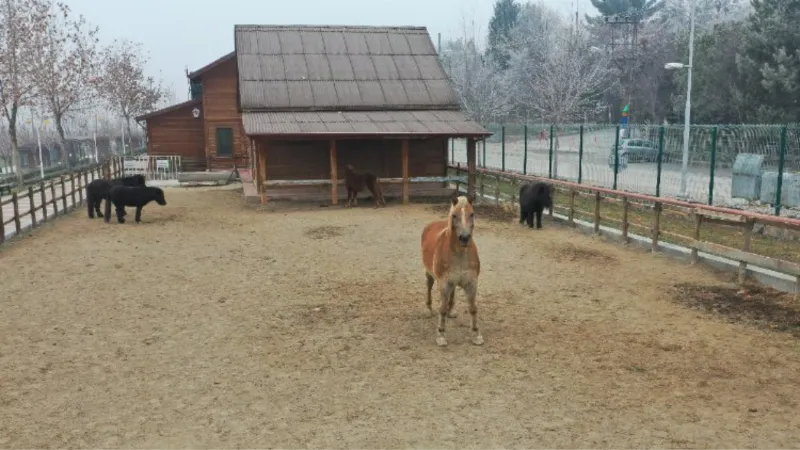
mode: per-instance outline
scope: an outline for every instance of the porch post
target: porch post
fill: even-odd
[[[402,139],[402,180],[402,194],[403,204],[409,204],[409,151],[410,143],[408,139]]]
[[[476,140],[473,138],[468,138],[467,143],[467,162],[468,180],[467,185],[468,189],[468,194],[475,194],[476,176]]]
[[[263,182],[267,180],[267,153],[268,147],[264,141],[260,141],[256,143],[256,151],[258,155],[258,159],[259,165],[258,174],[259,186],[258,191],[261,197],[261,204],[267,204],[267,199],[266,188]]]
[[[330,162],[331,190],[331,198],[333,206],[338,204],[338,162],[337,153],[336,140],[330,140]]]

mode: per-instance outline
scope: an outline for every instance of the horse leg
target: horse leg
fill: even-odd
[[[381,207],[380,206],[380,197],[377,191],[376,186],[375,184],[371,184],[367,186],[370,192],[371,192],[376,204],[375,208]]]
[[[456,288],[454,288],[450,295],[449,301],[449,305],[448,318],[457,318],[457,314],[454,309],[455,289]]]
[[[524,208],[520,208],[520,218],[519,223],[522,224],[523,224],[526,218],[527,214],[527,210]]]
[[[450,297],[455,288],[454,284],[447,282],[444,283],[440,282],[439,292],[440,290],[440,307],[436,341],[439,346],[447,346],[447,341],[445,335],[446,319],[450,309]]]
[[[350,186],[348,186],[350,185],[346,186],[347,192],[347,203],[346,201],[345,207],[350,207],[351,200],[352,196],[352,190]]]
[[[530,210],[526,212],[526,222],[529,228],[533,228],[534,226],[533,222],[534,220],[535,210]]]
[[[137,223],[141,222],[141,218],[142,206],[138,206],[138,204],[136,208],[135,220]]]
[[[543,212],[543,207],[540,206],[536,211],[536,228],[541,230],[542,226],[542,225],[541,221]]]
[[[97,216],[101,218],[104,217],[100,207],[102,199],[103,198],[97,198],[93,200],[95,211]]]
[[[94,210],[95,212],[95,203],[94,199],[88,191],[87,192],[88,217],[93,220],[95,217]]]
[[[474,280],[465,287],[468,304],[469,312],[471,316],[471,329],[474,334],[472,342],[476,345],[482,345],[484,341],[479,329],[477,322],[477,306],[476,302],[477,286],[477,280]]]
[[[431,317],[433,317],[434,313],[432,309],[432,288],[434,284],[435,280],[433,276],[426,272],[426,285],[427,289],[426,306],[429,311]]]
[[[116,207],[116,213],[118,221],[119,224],[125,223],[124,214],[125,216],[125,207],[122,205]]]

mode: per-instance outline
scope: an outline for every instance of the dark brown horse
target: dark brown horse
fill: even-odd
[[[376,175],[369,172],[358,172],[352,165],[348,164],[345,168],[345,181],[347,192],[347,208],[353,204],[357,205],[357,196],[365,187],[371,192],[376,204],[376,208],[380,206],[386,206],[383,196],[380,184]]]

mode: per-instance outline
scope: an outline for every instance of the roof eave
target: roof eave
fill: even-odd
[[[194,71],[187,74],[187,78],[191,81],[193,81],[209,71],[228,61],[236,56],[236,50],[227,54],[198,69]]]
[[[137,122],[150,119],[167,113],[176,111],[186,107],[202,104],[202,99],[193,99],[195,100],[190,100],[166,107],[159,110],[153,111],[136,117],[133,119]]]

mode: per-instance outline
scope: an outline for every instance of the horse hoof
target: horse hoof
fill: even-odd
[[[478,335],[474,337],[472,341],[474,345],[478,345],[479,346],[484,344],[484,340],[482,336],[480,335]]]
[[[436,341],[437,345],[441,347],[447,346],[447,342],[445,337],[443,336],[437,336]]]

